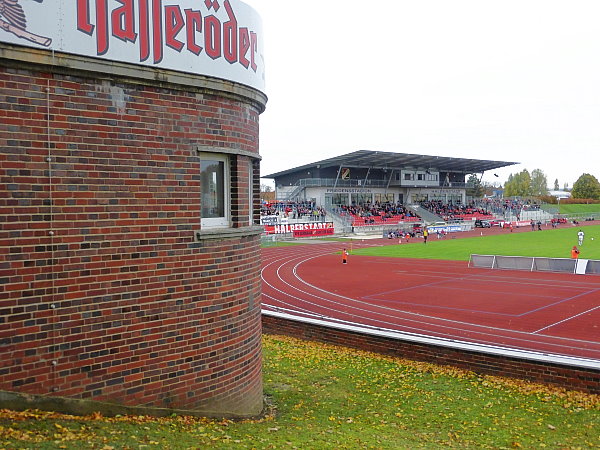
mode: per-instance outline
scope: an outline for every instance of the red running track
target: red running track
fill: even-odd
[[[329,243],[263,249],[263,309],[288,312],[301,316],[354,323],[391,330],[460,341],[549,354],[600,360],[600,276],[482,269],[469,268],[467,262],[387,258],[350,255],[348,264],[342,265],[340,253],[343,243]],[[357,245],[380,245],[385,240]]]

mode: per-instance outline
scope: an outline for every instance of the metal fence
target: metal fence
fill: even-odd
[[[600,261],[596,260],[557,258],[492,255],[482,255],[472,254],[469,261],[469,267],[494,269],[517,270],[522,270],[542,272],[555,272],[585,274],[600,274]]]

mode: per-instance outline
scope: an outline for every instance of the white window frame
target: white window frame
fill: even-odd
[[[223,162],[224,171],[223,172],[223,187],[224,217],[219,217],[209,218],[201,217],[201,228],[226,228],[231,226],[231,187],[230,164],[229,156],[225,154],[203,152],[199,154],[200,158],[200,161],[214,161]],[[203,191],[200,195],[204,195]]]
[[[250,158],[248,159],[249,171],[248,177],[249,195],[249,226],[253,226],[253,201],[254,179],[254,161]]]

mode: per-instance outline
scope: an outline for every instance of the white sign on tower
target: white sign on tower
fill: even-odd
[[[26,46],[55,51],[215,77],[243,84],[264,92],[264,68],[261,19],[249,5],[237,0],[55,0],[0,0],[0,42]]]

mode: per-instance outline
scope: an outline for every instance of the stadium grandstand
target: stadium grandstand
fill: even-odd
[[[479,178],[488,171],[519,163],[512,162],[456,158],[363,150],[349,153],[263,176],[275,181],[275,201],[264,204],[262,213],[265,223],[304,221],[309,220],[330,220],[336,222],[336,228],[381,227],[390,224],[421,222],[429,224],[441,221],[488,219],[494,217],[488,209],[467,197],[467,191],[471,186],[468,182],[469,175],[476,174]]]

